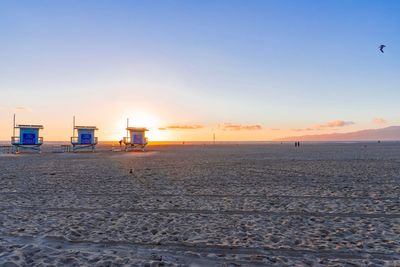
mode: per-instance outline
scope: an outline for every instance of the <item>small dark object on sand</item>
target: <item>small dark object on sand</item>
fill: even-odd
[[[132,174],[133,173],[133,169],[130,169],[129,173]]]

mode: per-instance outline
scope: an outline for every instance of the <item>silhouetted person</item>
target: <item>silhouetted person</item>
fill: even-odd
[[[122,140],[119,141],[119,145],[121,148],[122,144]]]

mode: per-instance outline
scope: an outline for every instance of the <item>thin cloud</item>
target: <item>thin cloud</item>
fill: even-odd
[[[355,123],[351,121],[335,120],[333,121],[331,121],[324,124],[320,124],[315,127],[320,128],[329,128],[338,127],[342,127],[355,124]]]
[[[204,126],[199,124],[195,124],[191,125],[171,125],[164,127],[159,128],[159,130],[188,130],[199,129],[204,128]]]
[[[270,128],[271,131],[280,131],[282,129],[278,128]]]
[[[252,131],[253,130],[261,130],[262,128],[262,126],[257,124],[253,125],[246,125],[238,124],[226,123],[219,127],[223,130],[226,131],[235,131],[248,130]]]
[[[382,125],[387,123],[387,121],[383,118],[378,117],[373,119],[373,123],[377,125]]]
[[[15,107],[5,106],[0,106],[0,110],[6,110],[16,112],[32,112],[32,109],[29,107],[19,106]]]
[[[19,106],[14,109],[17,111],[26,112],[30,112],[33,110],[31,108],[22,106]]]
[[[319,131],[323,130],[328,129],[328,128],[332,130],[333,129],[347,126],[355,124],[353,121],[335,120],[334,121],[330,121],[326,123],[322,124],[318,124],[310,127],[302,128],[295,128],[289,130],[296,132],[307,131]]]
[[[306,131],[310,131],[317,130],[319,129],[311,128],[294,128],[289,130],[297,132]]]

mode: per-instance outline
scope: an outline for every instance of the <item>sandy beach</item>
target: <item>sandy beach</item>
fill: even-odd
[[[112,152],[105,146],[94,153],[80,153],[0,154],[0,266],[46,266],[50,265],[87,266],[358,266],[400,266],[400,143],[355,143],[350,144],[303,144],[298,149],[292,144],[239,145],[184,145],[150,146],[147,152]]]

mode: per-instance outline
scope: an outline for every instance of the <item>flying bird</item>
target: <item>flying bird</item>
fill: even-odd
[[[384,50],[383,49],[387,46],[383,45],[380,45],[379,48],[382,53],[384,53]]]

